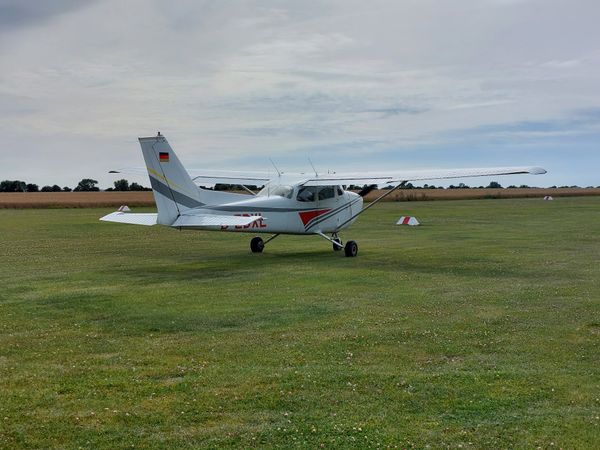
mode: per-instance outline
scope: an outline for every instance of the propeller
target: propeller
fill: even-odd
[[[364,197],[372,191],[377,188],[377,185],[373,184],[371,185],[366,185],[357,193],[362,197]]]

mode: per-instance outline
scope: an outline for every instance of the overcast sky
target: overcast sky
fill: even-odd
[[[115,178],[105,172],[112,168],[144,165],[136,137],[156,134],[157,129],[164,133],[186,166],[194,168],[244,169],[269,167],[269,156],[285,170],[306,170],[309,155],[319,170],[497,166],[533,164],[548,168],[549,174],[536,177],[509,177],[498,179],[503,185],[526,183],[532,185],[600,185],[600,0],[523,0],[271,1],[164,1],[0,0],[0,130],[4,139],[0,155],[0,179],[19,179],[40,184],[75,185],[83,176],[97,179],[107,188]],[[488,180],[468,180],[472,186]]]

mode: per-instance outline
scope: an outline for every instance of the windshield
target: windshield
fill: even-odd
[[[267,185],[257,193],[258,196],[278,196],[282,197],[291,198],[292,197],[293,189],[291,186],[283,185]]]

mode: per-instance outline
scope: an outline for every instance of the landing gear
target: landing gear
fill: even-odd
[[[358,253],[358,246],[356,242],[351,240],[347,242],[344,248],[346,258],[347,257],[356,257]]]
[[[337,233],[333,233],[331,240],[333,248],[334,251],[338,251],[342,250],[343,246],[342,245],[342,240],[338,237]]]
[[[342,242],[340,238],[333,238],[333,245],[332,243],[333,249],[334,251],[338,251],[342,250]]]
[[[266,244],[272,240],[279,236],[279,234],[275,234],[270,237],[264,241],[263,240],[262,238],[258,237],[258,236],[253,238],[250,243],[250,246],[252,253],[262,253]]]
[[[252,253],[262,253],[265,244],[262,238],[258,237],[254,237],[250,242],[250,246]]]
[[[334,252],[342,249],[342,243],[341,239],[337,235],[337,233],[333,233],[331,237],[328,236],[321,232],[317,232],[314,233],[329,241],[332,243]],[[344,247],[345,256],[349,257],[353,257],[357,256],[358,252],[358,244],[354,241],[348,241]]]

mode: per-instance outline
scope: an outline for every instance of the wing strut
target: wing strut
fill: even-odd
[[[337,230],[339,230],[345,225],[370,208],[384,198],[389,195],[396,190],[404,186],[408,181],[402,181],[402,182],[386,192],[377,198],[368,205],[341,224],[337,226]]]

